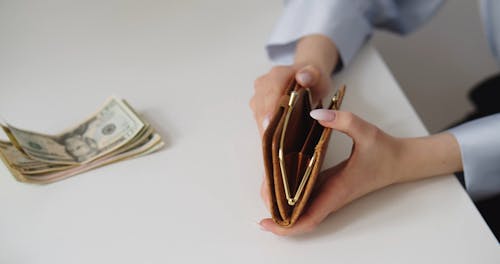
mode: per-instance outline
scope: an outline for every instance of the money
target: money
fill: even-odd
[[[48,183],[64,179],[77,174],[99,167],[119,161],[148,154],[160,149],[165,145],[160,136],[126,101],[115,98],[110,98],[101,109],[80,124],[57,135],[47,135],[18,128],[2,121],[0,125],[11,142],[0,141],[0,157],[16,179],[24,182],[43,183]]]

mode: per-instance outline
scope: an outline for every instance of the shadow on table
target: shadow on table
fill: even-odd
[[[327,217],[312,233],[290,238],[297,241],[305,240],[318,239],[325,237],[343,236],[349,233],[355,234],[372,233],[374,230],[387,228],[388,223],[393,223],[397,218],[397,222],[403,224],[408,221],[412,221],[419,216],[428,214],[427,208],[415,206],[408,210],[408,208],[400,208],[409,204],[404,202],[405,199],[412,199],[408,192],[419,192],[425,186],[417,186],[410,187],[411,183],[404,186],[395,186],[374,192],[355,201]]]
[[[158,109],[147,109],[145,110],[141,110],[139,113],[157,132],[162,138],[165,144],[165,148],[164,149],[174,145],[172,138],[171,139],[172,134],[176,134],[175,127],[173,123],[169,122],[167,117],[163,113],[163,112]]]

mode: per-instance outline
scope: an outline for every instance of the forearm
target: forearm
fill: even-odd
[[[449,133],[442,133],[425,137],[402,139],[402,148],[400,153],[402,161],[400,164],[405,167],[403,169],[406,171],[398,181],[402,182],[425,178],[434,176],[450,174],[462,170],[462,162],[459,144],[453,135]]]
[[[337,49],[334,43],[327,37],[319,34],[309,35],[302,38],[298,41],[295,52],[294,63],[296,65],[304,66],[305,65],[312,65],[318,67],[324,73],[328,75],[333,71],[339,61],[339,57]]]

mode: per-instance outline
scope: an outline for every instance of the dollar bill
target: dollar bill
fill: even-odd
[[[135,113],[126,105],[120,100],[113,98],[106,103],[102,109],[78,126],[56,136],[46,135],[17,128],[11,125],[2,126],[7,135],[16,147],[32,159],[49,163],[62,164],[80,164],[89,162],[114,150],[124,145],[141,131],[145,125]]]
[[[50,172],[57,171],[66,170],[75,165],[45,163],[37,160],[32,159],[20,151],[10,143],[0,141],[0,152],[6,159],[8,165],[14,168],[20,172],[24,174],[36,174],[44,172]]]
[[[162,148],[164,143],[160,136],[128,103],[121,99],[111,98],[99,111],[80,124],[58,135],[53,136],[21,129],[4,122],[0,123],[11,142],[0,141],[0,158],[18,181],[37,183],[48,183],[64,179],[83,172],[123,160],[152,153]]]
[[[28,181],[33,182],[48,183],[59,180],[87,171],[110,164],[135,157],[142,156],[151,153],[160,149],[164,146],[164,144],[159,136],[160,135],[155,135],[145,144],[129,152],[125,152],[94,161],[94,162],[89,163],[66,170],[53,173],[41,174],[34,176],[29,177]]]
[[[10,143],[8,142],[0,141],[0,152],[2,152],[2,154],[6,156],[9,161],[10,164],[17,166],[35,166],[41,164],[41,162],[32,159],[27,156],[16,148]]]
[[[132,151],[120,153],[116,155],[112,155],[105,158],[99,159],[89,163],[73,167],[67,170],[65,170],[47,173],[41,173],[34,175],[25,174],[15,168],[11,168],[17,176],[18,179],[25,182],[38,183],[44,184],[58,181],[83,172],[97,168],[117,162],[135,157],[146,155],[161,149],[164,145],[159,135],[153,135],[149,141],[139,147],[136,148]]]

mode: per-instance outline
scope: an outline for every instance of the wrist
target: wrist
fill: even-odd
[[[308,35],[300,39],[297,44],[295,52],[294,64],[298,66],[302,66],[311,65],[317,67],[320,71],[328,76],[332,73],[338,63],[339,57],[337,49],[334,43],[327,37],[319,34],[313,35]]]
[[[400,139],[402,140],[401,163],[403,173],[399,182],[403,182],[449,174],[462,170],[462,162],[459,144],[451,133],[441,133],[425,137]]]

